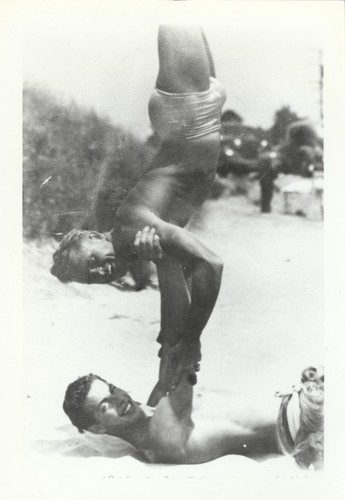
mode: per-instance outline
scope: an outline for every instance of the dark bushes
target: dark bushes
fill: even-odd
[[[149,167],[152,156],[152,149],[119,127],[113,126],[108,119],[99,117],[94,111],[85,111],[73,103],[66,105],[62,104],[48,92],[33,87],[25,86],[23,96],[23,224],[24,236],[31,239],[52,236],[69,231],[73,227],[92,227],[96,229],[109,229],[112,214],[130,189]]]

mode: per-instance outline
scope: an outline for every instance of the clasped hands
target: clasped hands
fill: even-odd
[[[163,253],[160,243],[159,237],[156,233],[155,228],[147,226],[142,230],[137,232],[134,243],[134,248],[137,255],[140,260],[156,262],[162,259]]]
[[[199,340],[195,341],[191,341],[183,337],[179,342],[168,350],[167,355],[173,369],[173,374],[171,382],[171,390],[174,390],[183,376],[187,378],[186,379],[191,385],[195,385],[197,382],[197,377],[196,372],[200,371],[201,349],[201,345]]]

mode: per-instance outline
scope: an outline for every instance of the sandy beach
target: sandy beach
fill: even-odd
[[[157,379],[158,365],[156,336],[159,330],[159,293],[155,287],[138,292],[106,286],[63,285],[49,274],[54,243],[24,243],[24,370],[26,451],[32,468],[31,479],[40,490],[43,498],[65,498],[58,493],[65,477],[77,485],[78,478],[109,479],[159,477],[180,478],[208,478],[226,471],[227,477],[238,478],[248,474],[287,477],[306,477],[309,473],[298,469],[290,457],[264,457],[258,462],[244,457],[228,456],[210,463],[194,466],[165,466],[144,464],[136,459],[135,450],[119,439],[79,433],[69,422],[62,409],[62,402],[67,384],[79,376],[93,371],[126,390],[137,400],[145,402]],[[193,224],[192,231],[225,261],[224,275],[219,300],[202,338],[202,363],[194,401],[208,418],[231,418],[226,405],[233,394],[258,397],[290,388],[298,380],[301,369],[309,365],[323,364],[323,223],[319,218],[283,215],[277,197],[272,214],[261,215],[257,206],[242,196],[207,202],[200,217]]]

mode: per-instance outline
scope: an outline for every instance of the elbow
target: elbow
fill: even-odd
[[[222,277],[224,265],[223,261],[219,256],[215,255],[214,254],[210,260],[209,259],[209,264],[212,271],[212,273],[219,282],[220,282]]]

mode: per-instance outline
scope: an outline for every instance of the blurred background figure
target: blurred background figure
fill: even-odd
[[[274,191],[274,180],[281,174],[299,176],[303,178],[313,178],[315,174],[322,174],[323,170],[323,146],[321,138],[319,138],[312,124],[307,121],[297,121],[288,127],[285,140],[277,147],[259,154],[256,168],[258,172],[261,192],[261,212],[266,213],[271,211],[271,203]],[[301,184],[301,192],[306,192],[314,188],[311,182]],[[295,185],[291,192],[298,192],[298,185]],[[287,212],[287,204],[285,200],[285,212]],[[288,188],[285,188],[288,194]]]
[[[257,163],[257,167],[259,174],[260,193],[261,195],[260,201],[262,213],[269,213],[271,210],[271,203],[273,195],[274,189],[274,180],[278,177],[277,160],[277,153],[272,147],[271,150],[265,151],[260,154]]]

